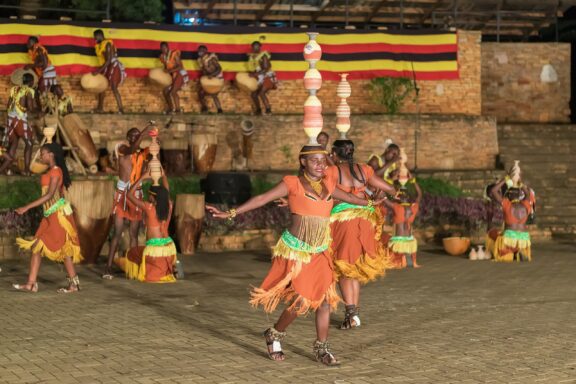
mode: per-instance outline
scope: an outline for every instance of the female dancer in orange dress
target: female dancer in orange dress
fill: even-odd
[[[360,326],[359,309],[360,285],[371,281],[384,274],[388,266],[386,249],[380,242],[383,220],[377,207],[354,204],[337,201],[331,213],[331,229],[333,238],[332,245],[336,269],[339,277],[339,285],[345,304],[345,317],[340,329],[348,329]],[[353,157],[354,151],[354,143],[349,140],[335,140],[332,148],[337,164],[335,168],[338,175],[338,189],[351,194],[365,201],[367,197],[365,191],[368,185],[389,193],[393,193],[393,187],[374,174],[374,170],[368,165],[354,163]]]
[[[336,291],[336,283],[330,251],[330,230],[329,221],[334,199],[360,205],[371,205],[373,201],[359,198],[336,188],[338,174],[335,167],[326,168],[326,151],[320,146],[303,146],[299,158],[301,167],[299,176],[285,176],[279,184],[269,191],[251,199],[244,204],[227,212],[223,212],[212,206],[205,207],[216,217],[233,219],[237,214],[244,213],[286,196],[293,216],[291,228],[284,232],[274,249],[271,269],[259,288],[253,289],[250,302],[253,306],[262,305],[265,311],[271,313],[282,300],[288,305],[274,326],[266,330],[264,334],[270,358],[277,361],[285,360],[281,342],[285,336],[287,327],[300,315],[304,315],[311,310],[316,312],[316,325],[317,339],[314,344],[313,349],[317,361],[327,365],[337,365],[338,361],[331,352],[327,341],[328,335],[330,311],[336,308],[340,299]]]
[[[14,284],[13,287],[18,290],[34,292],[38,291],[37,277],[41,262],[41,256],[46,257],[54,261],[64,263],[68,278],[69,284],[67,288],[60,288],[57,292],[62,293],[77,292],[80,288],[79,279],[75,271],[74,264],[79,263],[82,259],[76,227],[71,206],[64,198],[64,188],[68,188],[72,183],[64,159],[62,149],[57,143],[43,145],[40,154],[40,160],[49,166],[48,171],[41,176],[42,197],[16,210],[17,214],[21,215],[31,209],[39,206],[43,206],[44,216],[33,239],[29,241],[20,238],[16,239],[18,244],[22,249],[32,249],[32,256],[27,284]]]
[[[174,266],[176,262],[176,250],[175,245],[168,233],[168,228],[172,211],[172,204],[169,198],[169,187],[166,175],[162,176],[163,186],[151,186],[149,190],[149,202],[144,202],[135,195],[137,189],[141,182],[152,177],[144,175],[130,188],[128,199],[145,213],[146,235],[146,246],[137,246],[130,249],[125,257],[116,259],[116,263],[126,274],[127,278],[147,282],[167,283],[176,281],[174,274]]]

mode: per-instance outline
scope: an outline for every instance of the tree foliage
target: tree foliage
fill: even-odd
[[[162,14],[164,7],[162,0],[47,0],[47,6],[69,9],[83,10],[106,11],[108,3],[110,1],[110,16],[113,22],[140,22],[149,21],[164,22]],[[105,17],[101,14],[79,14],[74,15],[74,19],[79,20],[100,20]]]

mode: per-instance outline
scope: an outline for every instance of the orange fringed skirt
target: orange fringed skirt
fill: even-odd
[[[71,207],[67,203],[59,209],[41,220],[38,230],[32,240],[26,240],[21,238],[15,239],[20,248],[30,250],[34,253],[39,253],[43,256],[53,261],[63,263],[66,257],[70,257],[75,264],[83,260],[81,253],[77,229]]]
[[[286,258],[277,252],[286,247],[282,239],[280,239],[273,256],[271,268],[260,287],[252,289],[250,303],[254,307],[261,305],[266,313],[272,313],[282,301],[289,305],[288,309],[300,315],[305,315],[310,311],[315,311],[326,300],[333,312],[341,300],[336,289],[336,281],[331,257],[328,250],[321,253],[309,254],[309,262]]]
[[[176,262],[176,249],[173,241],[168,237],[163,239],[158,239],[148,240],[147,245],[134,247],[127,251],[126,256],[115,259],[115,263],[125,272],[127,278],[137,280],[142,282],[161,283],[169,283],[176,282],[174,275],[174,266]],[[162,244],[148,244],[154,240]]]
[[[331,215],[332,248],[337,276],[357,280],[363,284],[372,281],[381,276],[385,275],[385,270],[390,268],[387,250],[380,240],[382,232],[382,223],[379,211],[375,211],[366,216],[369,212],[365,209],[358,215],[355,209],[350,209]]]

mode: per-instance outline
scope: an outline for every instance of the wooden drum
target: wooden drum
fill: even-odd
[[[215,161],[217,148],[217,135],[212,133],[196,133],[192,135],[191,141],[192,153],[192,160],[195,173],[204,174],[210,172]]]
[[[190,171],[190,153],[188,141],[177,139],[173,139],[169,140],[162,140],[161,147],[161,154],[162,164],[164,169],[168,175],[181,175]]]
[[[236,81],[239,88],[244,91],[249,92],[253,92],[257,90],[258,88],[258,82],[256,78],[250,76],[248,73],[244,72],[240,72],[236,74]]]
[[[89,131],[80,118],[76,113],[72,113],[61,118],[61,125],[71,142],[71,144],[79,149],[78,154],[82,162],[87,166],[91,166],[97,163],[98,159],[98,152]]]
[[[67,198],[73,206],[75,219],[78,231],[81,250],[84,259],[84,263],[91,264],[96,263],[108,235],[114,219],[111,215],[115,189],[114,180],[102,179],[91,180],[85,179],[83,180],[75,180],[67,192]]]
[[[154,68],[149,71],[149,78],[152,83],[159,86],[163,87],[167,87],[171,85],[172,83],[172,76],[168,73],[162,68]]]
[[[219,93],[222,89],[224,85],[224,79],[222,78],[210,78],[206,76],[202,76],[200,79],[200,82],[203,89],[207,94],[215,94]]]
[[[193,255],[198,245],[201,235],[205,211],[205,203],[203,194],[177,194],[174,213],[176,221],[176,235],[181,253],[185,255]]]
[[[88,92],[92,93],[96,93],[96,94],[104,92],[108,87],[109,83],[107,78],[101,74],[92,75],[92,73],[88,73],[83,75],[81,79],[81,84],[82,88]]]

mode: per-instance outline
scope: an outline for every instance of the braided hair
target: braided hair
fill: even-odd
[[[149,193],[155,196],[156,202],[155,206],[156,212],[157,217],[159,221],[163,221],[168,219],[169,211],[169,193],[167,189],[163,186],[156,186],[152,185],[149,190]]]
[[[350,140],[339,139],[333,142],[332,150],[339,158],[347,162],[349,166],[351,176],[358,181],[363,183],[363,180],[359,178],[354,169],[354,143]]]
[[[63,184],[66,189],[70,188],[71,182],[71,178],[65,161],[64,154],[62,147],[58,143],[52,142],[54,143],[44,144],[41,148],[48,151],[54,155],[54,160],[56,165],[61,169],[63,177]]]

